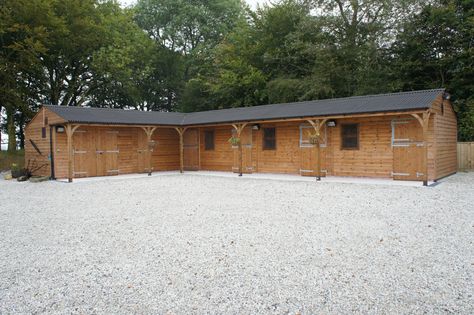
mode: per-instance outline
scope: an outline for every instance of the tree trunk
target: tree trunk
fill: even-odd
[[[24,150],[25,146],[24,125],[25,127],[25,115],[22,111],[19,116],[19,120],[18,124],[19,126],[19,130],[18,137],[20,141],[19,146],[21,150]]]
[[[0,153],[2,150],[2,122],[3,118],[2,113],[3,106],[0,105]]]
[[[16,132],[14,115],[15,113],[15,109],[10,107],[7,107],[7,123],[8,143],[8,153],[12,153],[16,152]]]

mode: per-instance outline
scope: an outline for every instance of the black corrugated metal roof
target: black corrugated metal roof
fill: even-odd
[[[101,108],[91,108],[68,106],[61,106],[47,105],[46,107],[69,122],[78,123],[101,124],[115,124],[138,125],[181,125],[183,121],[185,114],[176,112],[165,112],[129,110]]]
[[[82,123],[112,124],[149,125],[195,125],[246,121],[269,120],[323,116],[404,111],[413,110],[420,110],[430,108],[434,100],[442,93],[444,89],[427,90],[351,97],[267,105],[217,110],[188,113],[166,112],[146,112],[134,110],[109,109],[55,106],[46,106],[51,110],[69,122]]]

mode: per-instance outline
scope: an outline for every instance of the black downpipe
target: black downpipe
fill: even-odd
[[[54,126],[50,126],[50,157],[51,175],[51,180],[55,180],[55,173],[54,168],[55,170],[54,163],[54,159],[53,142],[53,132]]]

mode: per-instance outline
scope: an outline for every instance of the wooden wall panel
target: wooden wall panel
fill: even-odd
[[[119,152],[118,157],[118,164],[119,174],[126,174],[144,172],[144,170],[139,171],[139,150],[148,148],[146,143],[139,143],[139,141],[146,141],[146,137],[140,137],[141,133],[145,134],[142,128],[136,127],[117,127],[112,129],[118,131],[117,138],[117,144]],[[156,142],[152,154],[152,166],[154,171],[166,171],[179,169],[179,139],[175,129],[159,129],[154,132],[152,139]],[[56,134],[55,145],[55,169],[57,178],[67,178],[67,139],[65,133],[62,134]],[[102,131],[107,130],[113,130],[110,128],[85,126],[77,130],[86,130],[97,135]]]
[[[233,150],[231,145],[228,141],[232,135],[232,131],[233,127],[229,125],[227,126],[221,126],[213,128],[200,128],[200,170],[223,171],[232,171],[233,163]],[[215,133],[214,132],[214,137],[215,143],[214,150],[205,150],[204,131],[208,129],[213,129]]]
[[[327,161],[328,175],[339,176],[385,177],[391,177],[391,173],[393,169],[393,154],[391,144],[391,122],[394,117],[381,117],[350,119],[340,119],[336,120],[336,127],[332,127],[328,128]],[[345,150],[341,149],[341,123],[359,123],[359,150]]]
[[[385,116],[350,119],[337,119],[336,127],[326,128],[326,147],[322,149],[323,156],[322,169],[327,171],[327,175],[345,176],[390,177],[393,170],[393,150],[391,146],[391,121],[395,118],[410,118],[409,114],[401,116]],[[302,165],[299,141],[301,122],[282,122],[271,124],[260,124],[260,129],[252,131],[252,146],[251,153],[254,172],[271,173],[288,173],[299,174]],[[451,174],[456,171],[456,117],[449,102],[445,100],[444,111],[441,111],[442,98],[438,98],[433,105],[433,113],[430,119],[428,138],[428,156],[429,176],[430,180]],[[50,175],[49,152],[49,125],[45,138],[42,138],[41,129],[44,123],[43,114],[48,117],[49,124],[59,124],[64,122],[60,117],[43,108],[25,129],[26,141],[25,155],[26,163],[45,163],[45,167],[35,173],[39,175]],[[207,127],[199,128],[199,168],[203,170],[232,171],[234,160],[234,152],[228,141],[232,134],[233,128],[229,125],[211,127],[215,132],[215,149],[207,152],[204,148],[204,131]],[[155,144],[152,154],[152,166],[154,171],[179,170],[179,136],[173,128],[158,128],[152,138]],[[118,167],[121,174],[139,172],[138,150],[147,148],[147,144],[140,143],[142,129],[137,127],[117,127],[113,130],[118,130]],[[55,158],[55,173],[57,178],[67,178],[67,147],[66,134],[53,132],[53,147]],[[349,122],[359,123],[359,137],[360,145],[358,150],[341,150],[340,124]],[[276,127],[276,150],[262,150],[264,127]],[[28,140],[33,139],[43,153],[40,157]],[[89,127],[83,127],[97,134],[102,127]]]
[[[436,148],[433,154],[434,159],[435,177],[437,179],[456,173],[457,169],[457,122],[456,115],[450,102],[439,97],[433,104],[433,111],[436,113],[433,118],[434,120],[434,130],[432,134],[435,139],[435,144]]]
[[[159,128],[155,130],[152,138],[155,142],[155,146],[152,155],[152,166],[154,171],[166,171],[179,170],[180,165],[179,142],[179,136],[176,130],[169,128]]]
[[[260,124],[260,130],[256,131],[256,148],[257,172],[266,173],[280,173],[299,174],[301,163],[301,158],[299,144],[299,122],[293,122],[289,123]],[[276,127],[276,150],[263,150],[263,128],[268,128],[271,127]]]
[[[55,178],[67,178],[68,174],[68,165],[67,142],[67,136],[65,132],[61,133],[55,132],[53,136],[54,161],[55,171]]]
[[[56,124],[65,122],[64,120],[56,114],[45,108],[42,108],[32,119],[25,129],[25,167],[29,167],[30,169],[34,170],[33,175],[46,176],[51,176],[50,150],[50,125]],[[41,155],[36,151],[30,141],[32,139],[41,152]],[[42,136],[42,129],[44,126],[46,133],[44,139]]]
[[[458,169],[464,171],[470,170],[474,170],[474,142],[458,142],[457,145],[457,157]]]
[[[118,136],[118,148],[119,152],[118,159],[118,165],[119,173],[121,174],[138,173],[139,171],[138,165],[139,153],[138,154],[139,146],[139,133],[146,133],[140,128],[115,128],[119,131]]]

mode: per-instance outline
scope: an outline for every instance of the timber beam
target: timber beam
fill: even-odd
[[[324,125],[328,119],[318,119],[312,120],[308,119],[307,121],[311,124],[314,130],[316,139],[316,144],[315,142],[316,150],[316,176],[317,181],[321,181],[321,165],[320,144],[320,137],[321,129]]]
[[[75,125],[67,124],[65,129],[67,137],[67,141],[68,161],[68,182],[72,182],[73,180],[73,157],[74,159],[73,150],[73,135],[76,130],[81,126],[79,125]]]
[[[183,173],[184,169],[184,134],[187,128],[188,127],[175,127],[175,129],[178,133],[179,137],[179,141],[180,159],[180,173]]]
[[[148,155],[147,159],[148,165],[147,164],[148,172],[148,176],[151,176],[152,170],[152,153],[154,149],[152,139],[153,134],[157,127],[141,127],[144,131],[147,137],[147,155]]]
[[[243,172],[243,159],[241,137],[242,132],[247,125],[249,123],[242,123],[238,124],[232,124],[233,128],[236,130],[237,138],[239,139],[238,143],[239,161],[239,176],[242,176]]]
[[[428,139],[429,121],[431,113],[430,109],[420,114],[412,113],[411,116],[413,116],[419,123],[422,128],[423,146],[422,166],[423,170],[423,174],[422,178],[424,187],[428,185]]]

